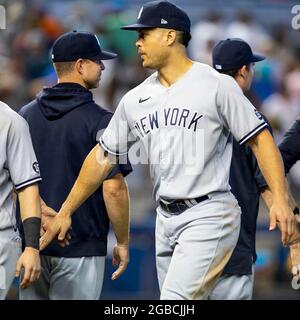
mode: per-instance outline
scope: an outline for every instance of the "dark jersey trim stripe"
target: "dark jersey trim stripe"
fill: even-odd
[[[15,189],[17,190],[24,187],[35,183],[42,180],[41,177],[36,177],[31,179],[30,179],[21,183],[17,185],[15,185]]]
[[[100,137],[99,142],[100,146],[106,151],[111,154],[117,156],[121,155],[125,155],[129,152],[126,152],[120,153],[118,150],[115,152],[111,150],[107,147],[103,141],[102,137]]]
[[[266,127],[268,126],[267,123],[263,123],[261,124],[250,132],[239,141],[240,146],[241,145],[243,144],[252,137],[256,135],[260,132]]]

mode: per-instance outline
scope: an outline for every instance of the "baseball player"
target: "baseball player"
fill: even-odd
[[[282,140],[279,144],[278,146],[281,153],[284,164],[285,170],[286,173],[290,173],[289,172],[292,167],[300,158],[300,118],[298,118],[291,127],[285,134]]]
[[[300,159],[300,118],[298,118],[291,127],[285,134],[282,140],[279,144],[279,149],[281,153],[283,161],[286,174],[288,174],[293,165]],[[290,251],[291,261],[293,266],[297,266],[299,268],[293,269],[300,273],[300,242],[295,241],[295,243],[290,245]],[[299,209],[294,199],[291,196],[293,204],[293,211],[296,217],[297,222],[297,226],[294,238],[298,240],[300,232],[300,224]]]
[[[232,192],[237,199],[242,212],[241,219],[241,227],[238,242],[229,261],[225,267],[222,275],[218,280],[216,285],[209,296],[209,299],[214,299],[223,300],[227,299],[236,300],[252,299],[254,279],[254,264],[257,258],[255,247],[255,243],[256,223],[258,214],[260,195],[264,198],[268,191],[267,185],[260,172],[256,158],[248,145],[240,145],[234,138],[232,142],[233,151],[229,182]],[[254,73],[254,64],[265,59],[265,57],[261,55],[253,53],[249,45],[241,39],[234,38],[219,41],[213,49],[212,54],[213,67],[219,72],[233,77],[241,88],[244,93],[250,89]],[[275,229],[276,221],[271,220],[270,225],[270,230]],[[265,203],[269,204],[267,198]],[[267,129],[271,130],[270,125]],[[266,120],[265,116],[261,115]]]
[[[38,187],[37,183],[41,180],[39,170],[38,163],[33,149],[28,127],[25,120],[23,119],[8,106],[0,101],[0,201],[0,300],[4,300],[15,276],[19,276],[20,272],[24,275],[21,283],[21,287],[26,287],[36,280],[39,276],[40,270],[39,247],[40,225],[41,225],[40,212],[40,205]],[[17,193],[20,205],[22,219],[25,236],[25,250],[21,255],[21,244],[19,235],[16,226],[16,221],[15,208],[13,196],[14,191]]]
[[[237,242],[240,225],[240,209],[236,200],[232,194],[228,183],[232,149],[231,133],[240,144],[248,143],[258,159],[269,186],[275,196],[270,216],[276,215],[282,225],[284,242],[288,240],[293,230],[293,219],[285,199],[286,194],[283,169],[278,151],[263,119],[256,114],[256,110],[245,97],[233,78],[220,74],[207,65],[192,61],[187,57],[186,48],[190,39],[190,19],[182,9],[167,1],[153,1],[145,4],[140,10],[137,23],[122,28],[126,30],[135,30],[139,33],[136,45],[141,58],[143,67],[157,70],[150,77],[123,97],[112,119],[100,139],[100,143],[91,152],[84,163],[79,176],[54,222],[41,239],[42,248],[57,234],[59,239],[63,239],[70,224],[71,213],[98,187],[111,169],[114,156],[118,156],[120,161],[129,148],[136,140],[140,140],[148,152],[151,176],[154,186],[154,197],[158,201],[156,231],[156,261],[161,299],[203,299],[207,298],[228,261]]]
[[[36,99],[21,109],[20,113],[27,121],[29,125],[33,143],[43,174],[43,183],[40,188],[41,199],[45,202],[42,207],[43,211],[50,212],[48,206],[58,211],[74,183],[85,158],[97,142],[97,134],[105,129],[113,114],[94,103],[91,89],[98,87],[102,72],[105,68],[102,60],[113,59],[118,55],[103,51],[96,36],[92,33],[72,31],[64,34],[55,41],[52,50],[52,59],[58,78],[58,84],[51,88],[44,88],[38,95]],[[133,169],[128,165],[116,165],[102,185],[74,214],[72,223],[71,238],[69,246],[61,247],[58,243],[54,243],[41,252],[41,277],[31,287],[20,290],[20,300],[67,300],[71,299],[90,300],[99,300],[103,282],[105,259],[107,252],[107,236],[109,228],[109,221],[111,221],[117,240],[117,244],[114,249],[114,261],[115,265],[121,262],[123,266],[112,275],[115,280],[126,268],[128,262],[129,220],[129,210],[127,186],[124,177]],[[51,217],[42,215],[45,220],[45,228],[53,222]]]

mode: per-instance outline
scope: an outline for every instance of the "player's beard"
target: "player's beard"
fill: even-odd
[[[99,87],[100,77],[100,76],[95,80],[86,80],[85,83],[87,89],[89,90],[94,89]]]
[[[147,55],[143,55],[143,59],[141,56],[142,64],[143,68],[153,69],[156,70],[158,69],[157,65],[153,59],[152,59]]]
[[[148,68],[147,60],[148,60],[145,54],[144,54],[140,56],[142,64],[142,65],[144,68]]]

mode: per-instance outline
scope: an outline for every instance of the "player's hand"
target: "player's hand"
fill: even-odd
[[[42,208],[41,223],[40,236],[42,237],[45,233],[49,227],[53,222],[54,217],[58,214],[55,210],[50,207],[48,207],[45,203],[40,207]],[[69,232],[68,232],[64,240],[58,241],[58,244],[63,247],[69,245],[69,240],[70,242],[71,236]]]
[[[40,236],[43,236],[47,229],[50,224],[55,216],[57,215],[57,212],[51,208],[43,205],[42,207],[41,205],[41,223]]]
[[[40,250],[42,250],[48,246],[57,235],[57,239],[61,242],[66,240],[68,236],[67,235],[69,228],[70,230],[71,224],[71,217],[68,215],[60,213],[58,213],[53,219],[51,223],[47,227],[45,234],[41,237],[40,242]]]
[[[55,210],[48,206],[46,204],[44,201],[41,201],[41,212],[42,216],[51,216],[53,217],[57,215],[57,212]]]
[[[28,287],[28,286],[39,278],[41,269],[40,264],[40,260],[39,251],[35,249],[30,247],[26,247],[24,251],[18,261],[16,267],[16,272],[15,274],[17,278],[20,274],[22,267],[24,270],[23,277],[22,281],[20,285],[22,289]]]
[[[293,234],[295,230],[295,219],[292,211],[288,205],[287,203],[274,200],[271,208],[270,209],[270,223],[269,230],[273,230],[277,227],[276,226],[277,223],[281,231],[281,237],[283,245],[286,246],[291,241]]]
[[[293,267],[298,266],[300,266],[300,242],[290,245],[290,252],[291,262]]]
[[[295,230],[292,236],[289,241],[288,245],[290,245],[291,246],[300,242],[300,225],[296,220],[295,226]],[[299,248],[300,250],[300,247]],[[299,254],[300,256],[300,253]]]
[[[126,269],[129,262],[129,250],[128,245],[115,244],[113,251],[113,262],[112,260],[113,266],[118,267],[118,269],[112,274],[112,278],[110,279],[114,280],[118,278]]]

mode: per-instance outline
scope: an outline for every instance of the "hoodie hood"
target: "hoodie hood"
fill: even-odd
[[[37,96],[37,101],[38,105],[41,110],[42,114],[49,120],[53,120],[58,119],[62,117],[69,112],[79,107],[89,103],[93,102],[93,97],[91,92],[80,85],[76,83],[60,83],[51,88],[44,88]]]

